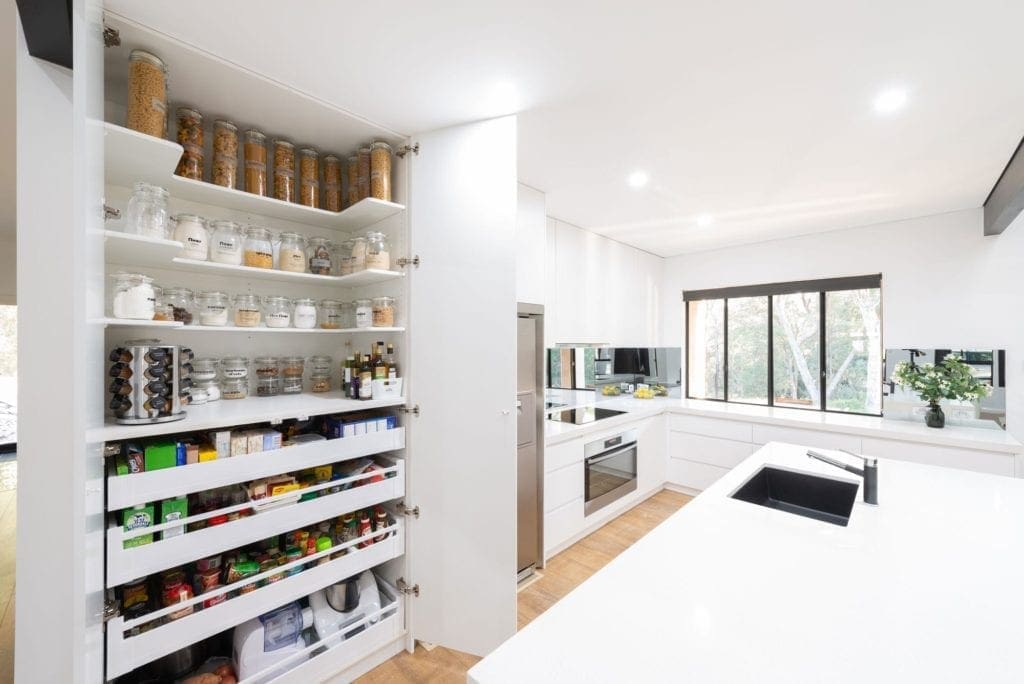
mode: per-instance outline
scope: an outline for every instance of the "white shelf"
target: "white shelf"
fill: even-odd
[[[278,270],[226,264],[215,262],[190,259],[175,255],[161,266],[184,272],[206,273],[230,277],[283,282],[295,282],[307,284],[354,287],[378,283],[403,278],[405,274],[401,272],[378,270],[370,270],[343,276],[318,275],[309,273],[300,273]]]
[[[171,240],[160,239],[124,233],[117,231],[107,230],[103,232],[104,239],[105,261],[109,263],[118,264],[133,268],[142,267],[166,268],[181,251],[183,247],[182,243]]]
[[[151,136],[109,123],[104,123],[105,182],[109,185],[115,185],[131,188],[138,180],[166,188],[169,178],[173,173],[183,152],[183,148],[179,144]]]
[[[135,439],[265,422],[274,423],[289,419],[390,407],[405,405],[405,398],[373,400],[355,400],[345,398],[340,391],[320,393],[306,393],[273,397],[250,397],[238,400],[221,400],[198,406],[191,406],[186,409],[186,417],[178,421],[148,425],[122,425],[112,423],[87,431],[87,442],[94,443],[127,439]]]
[[[330,329],[314,328],[310,329],[290,328],[275,328],[260,326],[254,327],[189,325],[183,326],[184,330],[195,332],[226,332],[249,333],[299,333],[322,334],[341,334],[377,332],[382,333],[400,333],[405,331],[405,327],[380,327],[358,328]]]
[[[375,284],[404,277],[406,273],[387,270],[375,269],[368,269],[358,272],[333,278],[340,285],[351,287],[355,287]]]
[[[401,449],[405,447],[405,429],[401,427],[385,431],[288,447],[271,451],[134,474],[109,476],[107,480],[107,510],[118,510],[135,505],[269,476]]]
[[[168,321],[121,319],[110,317],[96,319],[90,319],[88,323],[110,327],[160,328],[183,328],[184,324],[179,321]]]

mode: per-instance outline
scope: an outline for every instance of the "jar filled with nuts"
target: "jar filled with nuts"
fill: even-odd
[[[310,379],[311,392],[318,393],[329,392],[331,388],[331,380],[329,374],[318,374],[314,373]]]
[[[376,141],[370,146],[370,196],[374,198],[387,201],[391,201],[391,183],[392,149],[386,142]]]
[[[213,154],[212,182],[217,185],[229,188],[236,188],[237,182],[238,136],[237,128],[233,123],[219,119],[214,125]]]
[[[126,127],[145,134],[160,138],[165,137],[167,124],[167,85],[166,66],[160,58],[150,52],[136,49],[129,54],[129,76]]]
[[[281,373],[284,378],[302,377],[304,373],[304,369],[305,361],[304,357],[298,356],[287,356],[281,358]]]
[[[257,357],[254,361],[255,372],[258,379],[269,378],[278,378],[280,375],[280,368],[278,358],[268,356],[266,357]]]
[[[305,147],[300,150],[299,172],[300,176],[300,186],[299,203],[309,207],[318,208],[320,200],[319,165],[319,153],[315,148]]]
[[[335,155],[326,155],[323,159],[323,172],[324,176],[323,189],[323,198],[322,209],[337,212],[342,210],[342,171],[340,158]]]
[[[358,199],[362,200],[370,196],[371,151],[369,147],[365,147],[358,150],[358,174],[357,178],[358,192]]]
[[[296,201],[295,184],[295,166],[294,145],[286,140],[279,139],[274,141],[274,198],[283,201],[292,202]]]
[[[177,126],[177,142],[183,146],[183,153],[178,163],[175,173],[180,176],[195,180],[202,180],[203,172],[203,160],[204,138],[202,115],[196,110],[188,107],[181,107],[176,110]]]
[[[346,163],[346,178],[347,182],[346,197],[346,207],[351,206],[359,201],[358,174],[358,155],[352,155],[347,158]]]
[[[247,192],[261,196],[267,196],[267,159],[266,136],[260,131],[252,129],[245,132],[244,143],[244,166],[245,188]]]

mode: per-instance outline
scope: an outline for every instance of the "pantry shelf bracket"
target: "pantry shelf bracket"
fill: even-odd
[[[420,408],[418,404],[411,407],[407,406],[402,406],[397,408],[397,410],[403,413],[408,414],[412,414],[418,416],[420,415]]]
[[[420,516],[420,510],[418,506],[410,507],[406,505],[404,501],[400,501],[397,505],[399,512],[407,516],[411,516],[418,519]]]
[[[415,155],[418,155],[420,150],[420,145],[418,142],[412,145],[404,145],[398,148],[395,154],[400,158],[404,158],[410,152]]]
[[[104,46],[108,48],[120,46],[121,42],[120,35],[118,30],[104,25],[103,32],[103,38]]]
[[[420,593],[420,589],[418,583],[410,586],[403,577],[399,577],[395,585],[398,590],[404,594],[419,597]]]
[[[397,260],[397,264],[401,267],[406,267],[410,265],[418,268],[420,265],[420,258],[417,254],[411,259],[402,257]]]

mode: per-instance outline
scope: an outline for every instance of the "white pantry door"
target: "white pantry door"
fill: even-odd
[[[412,637],[482,656],[516,632],[516,470],[515,417],[516,365],[515,233],[517,201],[515,117],[506,117],[434,131],[414,138],[420,146],[418,155],[410,157],[410,254],[420,256],[420,267],[410,269],[409,403],[419,405],[420,415],[408,417],[409,505],[419,506],[420,518],[409,520],[409,581],[419,585],[420,596],[409,600]]]

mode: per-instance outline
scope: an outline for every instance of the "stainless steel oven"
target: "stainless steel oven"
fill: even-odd
[[[586,444],[584,448],[585,506],[585,515],[589,515],[637,488],[637,430],[633,429],[612,437]]]

